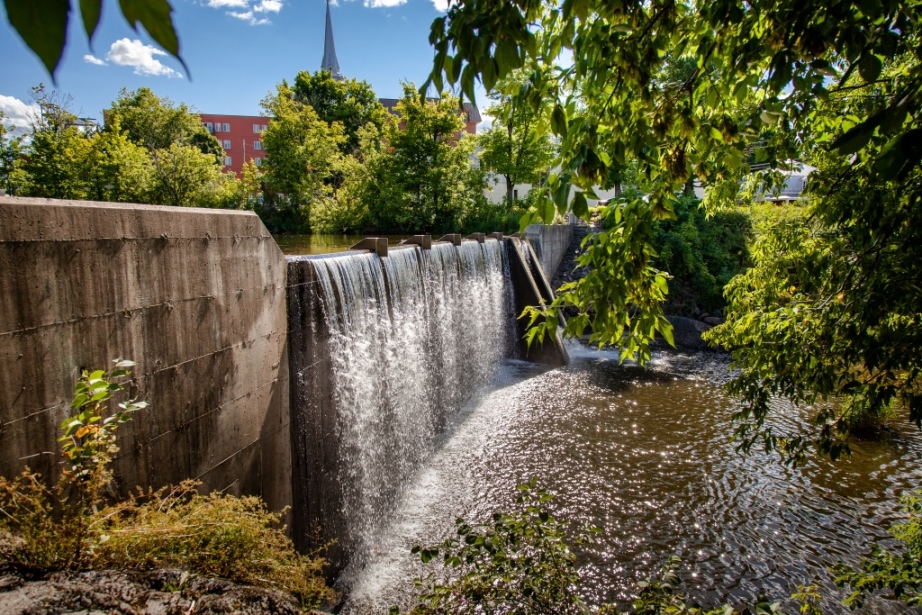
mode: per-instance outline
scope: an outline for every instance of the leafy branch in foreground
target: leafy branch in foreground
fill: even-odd
[[[53,78],[67,42],[69,20],[72,9],[70,0],[3,0],[9,22],[26,44],[40,59]],[[179,54],[179,41],[171,16],[173,9],[167,0],[119,0],[120,9],[129,26],[136,31],[141,24],[154,41],[177,59],[188,73],[188,69]],[[85,31],[90,44],[100,20],[103,0],[79,0],[79,7]]]
[[[650,243],[654,230],[654,217],[644,201],[640,198],[623,202],[616,202],[598,210],[607,227],[604,231],[587,235],[582,244],[582,252],[577,258],[578,265],[597,273],[563,285],[554,301],[549,305],[526,308],[522,316],[530,319],[526,338],[529,344],[555,333],[565,310],[575,308],[577,314],[565,320],[564,335],[580,338],[588,328],[590,343],[617,345],[621,351],[621,360],[637,360],[643,363],[650,358],[650,343],[657,332],[674,346],[672,326],[663,314],[662,305],[668,293],[667,273],[657,270],[652,263],[655,253]]]
[[[884,590],[891,590],[895,598],[915,607],[922,606],[922,502],[917,495],[902,497],[903,509],[909,520],[893,527],[891,532],[904,546],[903,553],[896,553],[874,546],[871,557],[863,561],[859,571],[848,566],[838,565],[832,569],[837,576],[835,581],[838,586],[852,588],[852,594],[845,600],[845,604],[854,608],[861,607],[870,594]]]

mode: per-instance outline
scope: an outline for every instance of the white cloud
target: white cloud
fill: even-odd
[[[272,23],[269,19],[263,18],[258,19],[254,17],[253,11],[247,11],[245,12],[229,12],[228,15],[247,22],[251,25],[264,25]]]
[[[155,56],[166,56],[165,52],[151,45],[147,45],[136,39],[132,41],[127,38],[123,38],[113,43],[106,57],[112,62],[118,65],[134,67],[134,73],[139,75],[175,77],[182,78],[181,74],[161,63]]]
[[[261,0],[258,4],[254,5],[253,10],[256,12],[268,12],[277,13],[281,10],[283,5],[281,0]]]
[[[436,10],[440,12],[446,12],[451,0],[431,0]]]
[[[101,66],[107,66],[107,63],[103,60],[96,57],[90,54],[86,54],[83,58],[85,62],[96,65]]]
[[[10,132],[12,136],[19,136],[25,134],[31,126],[33,121],[38,116],[38,107],[34,104],[28,104],[14,97],[0,94],[0,111],[4,116],[1,121],[8,128],[13,127]]]
[[[238,9],[236,10],[227,10],[226,13],[229,16],[255,26],[260,25],[264,25],[272,23],[267,17],[258,17],[257,14],[264,13],[278,13],[282,10],[285,0],[207,0],[206,6],[217,9]]]
[[[386,8],[399,6],[405,4],[408,0],[364,0],[363,4],[365,7],[374,8],[380,8],[384,7]]]

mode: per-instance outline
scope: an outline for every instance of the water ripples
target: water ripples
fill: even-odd
[[[650,576],[667,556],[674,553],[686,560],[683,574],[688,592],[703,603],[744,602],[763,592],[771,597],[787,597],[801,584],[820,583],[836,598],[825,605],[829,612],[843,611],[826,570],[834,562],[858,563],[874,543],[891,543],[887,528],[895,521],[898,496],[919,486],[922,440],[914,428],[900,426],[885,440],[855,444],[853,458],[835,463],[816,461],[800,469],[781,465],[775,457],[759,452],[738,454],[732,441],[734,404],[712,384],[660,361],[652,371],[618,365],[611,354],[578,352],[571,367],[540,373],[519,363],[511,364],[496,389],[473,403],[454,423],[399,506],[393,529],[381,536],[377,554],[352,586],[351,612],[382,609],[392,603],[407,604],[413,578],[426,572],[407,551],[415,544],[435,544],[451,532],[455,517],[485,520],[492,512],[512,506],[516,485],[537,475],[543,487],[556,494],[552,512],[576,526],[594,525],[602,530],[598,541],[578,551],[581,576],[589,602],[616,601],[625,607],[637,591],[636,582]],[[778,402],[774,409],[779,430],[802,427],[806,413]]]

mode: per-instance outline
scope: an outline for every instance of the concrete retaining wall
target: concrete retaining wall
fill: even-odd
[[[539,225],[535,224],[527,227],[524,234],[531,244],[548,280],[553,280],[559,266],[569,246],[572,236],[572,225]]]
[[[137,360],[133,394],[151,404],[119,430],[120,452],[113,467],[121,489],[135,485],[154,487],[191,477],[201,479],[207,488],[261,495],[274,510],[291,503],[291,448],[289,418],[285,258],[259,219],[253,213],[136,205],[0,197],[0,474],[11,476],[26,465],[48,473],[58,461],[58,427],[66,415],[80,368],[106,368],[117,356]]]

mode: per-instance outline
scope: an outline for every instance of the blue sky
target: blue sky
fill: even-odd
[[[174,20],[180,38],[181,54],[192,74],[186,75],[178,61],[158,50],[144,31],[132,31],[122,16],[116,0],[103,0],[102,19],[90,50],[79,15],[71,15],[67,47],[57,72],[57,91],[72,96],[71,110],[80,116],[101,119],[101,110],[109,106],[123,86],[131,90],[144,86],[177,102],[185,102],[201,112],[252,115],[260,113],[259,101],[283,79],[291,80],[299,70],[317,71],[323,55],[325,0],[172,0]],[[401,80],[423,84],[431,68],[433,53],[427,39],[432,21],[443,12],[448,0],[340,0],[331,9],[337,55],[344,76],[368,81],[379,97],[400,97]],[[15,120],[25,113],[30,100],[30,87],[44,81],[50,87],[52,81],[37,58],[29,51],[9,25],[0,2],[0,109]]]

